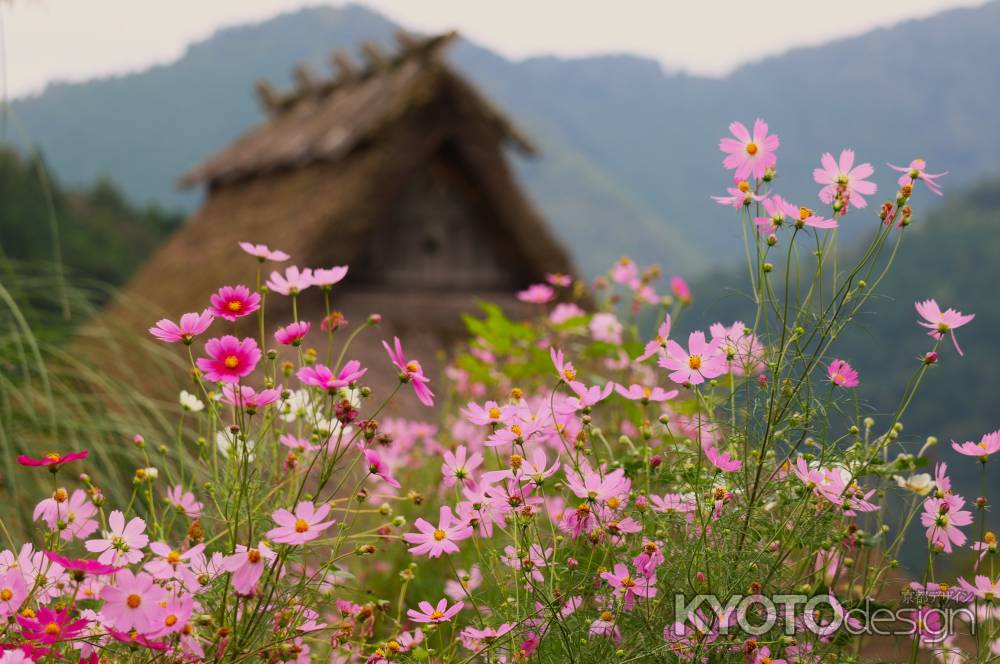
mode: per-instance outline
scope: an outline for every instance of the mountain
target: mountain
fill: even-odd
[[[709,255],[725,263],[739,260],[740,238],[727,213],[708,199],[728,184],[716,146],[731,120],[764,117],[781,136],[778,186],[795,199],[815,200],[810,173],[821,152],[856,147],[862,160],[904,162],[918,156],[926,158],[933,170],[950,170],[953,187],[1000,171],[1000,133],[993,130],[1000,93],[992,82],[1000,79],[1000,1],[976,8],[956,10],[811,48],[799,48],[743,67],[721,79],[666,72],[654,61],[623,55],[566,59],[543,57],[513,62],[466,41],[453,50],[452,61],[514,117],[542,145],[542,158],[517,164],[520,177],[587,272],[596,273],[621,254],[663,263],[669,272],[706,272]],[[37,95],[14,101],[11,108],[26,136],[39,145],[57,173],[69,183],[87,182],[104,173],[115,178],[131,198],[192,209],[198,196],[175,191],[175,177],[262,118],[252,95],[252,82],[260,76],[288,86],[291,67],[302,60],[325,68],[331,47],[352,48],[370,38],[390,48],[395,25],[385,17],[357,5],[337,8],[322,6],[285,14],[261,23],[224,29],[189,48],[178,61],[138,73],[85,82],[53,84]],[[884,189],[892,184],[882,169]]]

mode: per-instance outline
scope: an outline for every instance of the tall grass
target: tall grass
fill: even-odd
[[[125,336],[98,317],[99,303],[119,295],[108,286],[71,275],[67,279],[51,266],[18,264],[7,261],[0,269],[0,474],[0,518],[14,537],[28,535],[33,504],[53,490],[51,474],[17,466],[18,454],[39,456],[51,451],[90,450],[90,457],[78,469],[99,468],[101,487],[114,502],[126,501],[130,478],[137,467],[158,463],[158,444],[176,437],[177,403],[166,403],[137,389],[129,371],[138,362],[154,365],[151,370],[176,377],[179,364],[175,357],[164,353],[138,329]],[[131,442],[137,432],[150,443],[143,452]]]

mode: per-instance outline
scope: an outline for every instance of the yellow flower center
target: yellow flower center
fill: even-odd
[[[514,433],[519,438],[522,434],[522,430],[520,426],[518,425],[512,425],[510,428],[511,432]]]
[[[610,622],[614,620],[614,615],[609,611],[603,611],[600,615],[600,619],[604,622]]]
[[[984,542],[988,544],[992,544],[996,543],[997,539],[996,535],[991,531],[987,531],[984,536]]]
[[[568,382],[574,381],[577,375],[574,369],[565,369],[563,373],[564,378]]]
[[[30,608],[26,608],[21,611],[21,616],[25,618],[32,619],[36,616],[35,612]]]
[[[224,362],[225,366],[231,369],[235,369],[239,365],[239,361],[238,357],[234,355],[230,355],[225,358]]]
[[[137,594],[130,594],[127,598],[126,603],[130,608],[135,609],[140,606],[142,601],[140,596]]]
[[[629,576],[625,576],[627,577],[622,578],[620,582],[621,586],[625,588],[631,588],[636,586],[636,582]]]
[[[173,614],[170,614],[165,617],[164,622],[166,626],[170,627],[176,624],[178,620],[177,616]]]
[[[438,541],[445,539],[446,535],[445,531],[440,529],[436,529],[433,534],[434,539]]]
[[[166,561],[172,565],[176,566],[179,562],[181,558],[180,559],[180,554],[176,551],[171,550],[166,557]]]
[[[56,623],[50,622],[46,624],[44,629],[45,633],[50,636],[55,636],[60,634],[61,630],[60,626]]]
[[[238,300],[231,300],[227,305],[228,309],[233,312],[239,312],[243,308],[243,304]]]
[[[254,564],[258,563],[261,559],[261,555],[258,549],[252,549],[247,549],[247,558],[250,563]]]
[[[431,614],[431,618],[434,620],[439,620],[443,618],[444,617],[444,613],[440,611],[436,610],[434,610]]]
[[[9,588],[4,588],[0,589],[0,600],[5,601],[10,601],[13,597],[13,591]]]
[[[805,220],[812,216],[813,216],[813,210],[807,207],[799,207],[799,216],[800,220]]]
[[[406,370],[411,373],[421,373],[421,365],[416,360],[408,362],[405,366]]]
[[[400,643],[394,640],[391,640],[386,643],[387,648],[391,651],[396,653],[400,652],[402,647]]]
[[[499,408],[495,407],[491,407],[488,412],[489,418],[493,419],[497,419],[501,416],[501,412]]]
[[[56,462],[60,461],[61,457],[61,455],[57,453],[52,452],[47,454],[46,453],[46,458],[52,461]]]
[[[57,502],[65,502],[68,498],[68,492],[63,488],[58,488],[53,494],[53,499]]]
[[[300,518],[296,520],[294,527],[296,532],[301,533],[307,532],[309,529],[309,523],[305,520]]]
[[[517,454],[512,454],[510,464],[512,468],[520,468],[522,464],[522,457]]]
[[[616,497],[612,497],[607,500],[607,505],[612,509],[617,509],[620,504],[620,499]]]
[[[751,142],[746,145],[746,151],[748,155],[753,156],[758,152],[758,147],[755,143]]]
[[[744,193],[750,192],[750,184],[745,180],[741,180],[737,185],[738,190]]]
[[[698,355],[691,355],[689,358],[689,367],[693,370],[699,370],[702,364],[702,358]]]

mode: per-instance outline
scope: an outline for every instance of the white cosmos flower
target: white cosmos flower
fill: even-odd
[[[227,428],[218,432],[216,436],[216,444],[219,451],[223,456],[228,459],[236,444],[235,436]],[[256,441],[249,439],[245,444],[248,455],[248,461],[253,461],[255,457],[254,453]]]
[[[899,487],[921,496],[928,495],[933,488],[935,483],[930,474],[922,473],[905,478],[897,475],[893,477]]]
[[[185,411],[194,412],[199,412],[203,410],[205,406],[203,402],[195,395],[185,390],[181,390],[179,397],[179,403]]]

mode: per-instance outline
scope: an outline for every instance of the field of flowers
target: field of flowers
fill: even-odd
[[[915,302],[915,325],[899,335],[927,334],[927,344],[896,404],[868,405],[861,397],[865,371],[837,356],[837,338],[871,301],[915,218],[910,201],[919,188],[940,196],[939,178],[919,159],[899,168],[893,195],[878,205],[872,164],[858,162],[852,149],[822,156],[813,176],[820,187],[815,208],[791,204],[778,193],[777,136],[759,119],[750,130],[736,121],[719,144],[734,184],[720,197],[743,232],[754,321],[724,321],[682,336],[675,333],[693,296],[683,278],[644,268],[625,258],[587,287],[559,273],[519,294],[539,312],[533,320],[513,321],[494,305],[467,319],[470,337],[439,378],[429,376],[399,338],[382,341],[399,383],[385,395],[365,385],[369,368],[350,358],[352,341],[379,332],[377,314],[348,331],[328,302],[349,268],[277,268],[292,257],[262,245],[240,243],[259,271],[255,286],[222,284],[205,309],[155,323],[148,331],[190,366],[192,381],[182,386],[176,436],[137,430],[131,443],[144,461],[112,502],[107,468],[81,447],[18,457],[19,473],[41,474],[30,541],[20,542],[4,527],[7,549],[0,552],[0,662],[560,662],[739,662],[747,664],[882,661],[990,662],[1000,657],[1000,617],[996,535],[986,530],[990,458],[1000,451],[1000,431],[952,446],[950,463],[982,466],[982,494],[962,497],[952,490],[946,462],[929,467],[926,453],[938,440],[909,437],[902,424],[915,395],[939,363],[963,361],[956,332],[975,318],[932,300]],[[297,298],[308,289],[323,291],[329,313],[322,321],[266,319],[268,299]],[[382,416],[388,403],[409,390],[429,409],[421,421]],[[869,240],[860,252],[837,252],[837,228],[846,223],[869,226]],[[926,564],[906,582],[896,559],[903,546],[925,551]]]

